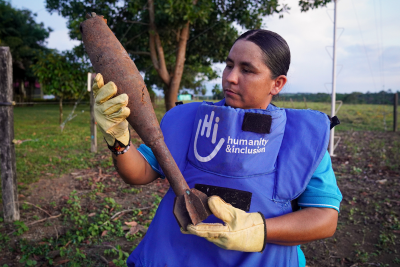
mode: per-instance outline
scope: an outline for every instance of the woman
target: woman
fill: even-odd
[[[190,187],[194,187],[196,183],[233,188],[252,192],[252,200],[249,213],[237,209],[215,196],[209,198],[209,206],[213,213],[204,223],[195,226],[190,225],[187,232],[181,231],[172,214],[172,208],[175,195],[170,188],[161,203],[145,237],[128,259],[128,266],[305,266],[305,258],[298,245],[312,241],[332,236],[336,229],[339,207],[342,196],[337,186],[329,155],[326,151],[329,135],[329,121],[326,115],[316,111],[280,109],[271,104],[272,97],[280,92],[286,83],[290,60],[289,47],[283,38],[274,32],[263,30],[253,30],[245,33],[236,40],[227,58],[222,80],[225,99],[217,103],[194,103],[178,106],[166,113],[161,124],[166,143]],[[112,98],[116,92],[116,86],[111,82],[104,86],[101,75],[97,75],[94,90],[96,97],[96,118],[110,148],[114,152],[113,159],[117,170],[127,184],[148,184],[163,175],[150,149],[143,145],[137,149],[129,149],[130,141],[126,118],[129,114],[126,94]],[[296,210],[294,203],[301,207]]]

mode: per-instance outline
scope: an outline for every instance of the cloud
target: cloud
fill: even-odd
[[[400,17],[398,13],[400,6],[400,0],[388,0],[384,1],[368,0],[362,1],[350,0],[348,1],[339,1],[337,17],[339,38],[337,44],[337,92],[369,91],[374,92],[384,89],[400,90],[400,37],[398,33],[400,26]],[[292,8],[281,20],[278,16],[269,16],[264,19],[264,28],[277,32],[287,41],[291,51],[291,64],[288,75],[288,82],[284,89],[285,93],[308,92],[314,93],[321,92],[329,93],[331,91],[332,73],[333,11],[333,3],[329,4],[327,8],[323,8],[301,13],[298,4],[298,0],[288,0],[284,2]]]
[[[366,0],[362,1],[352,0],[338,1],[338,11],[337,15],[338,27],[345,28],[337,43],[337,57],[338,71],[342,68],[337,78],[337,92],[368,91],[375,92],[384,89],[400,90],[400,17],[398,13],[400,6],[400,0]],[[333,17],[332,3],[326,8],[311,10],[302,14],[298,5],[298,0],[282,0],[292,8],[281,20],[278,16],[269,16],[264,19],[264,28],[277,32],[287,41],[291,50],[292,60],[288,76],[288,84],[284,87],[284,92],[330,92],[330,84],[332,80],[332,59],[326,50],[332,53],[333,25],[331,18]],[[54,29],[48,40],[48,47],[60,50],[70,49],[80,42],[70,40],[66,26],[67,20],[55,13],[50,14],[44,9],[44,0],[11,0],[12,5],[18,8],[25,7],[30,9],[38,14],[36,21],[43,22]],[[221,77],[206,84],[210,95],[213,84],[221,83]],[[215,64],[213,69],[219,69],[220,77],[225,64]]]

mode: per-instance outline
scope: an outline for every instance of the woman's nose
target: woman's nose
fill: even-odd
[[[231,69],[229,73],[227,74],[226,79],[229,83],[236,84],[238,83],[238,74],[236,68],[232,68],[234,69]]]

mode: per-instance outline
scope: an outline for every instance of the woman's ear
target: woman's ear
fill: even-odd
[[[275,83],[272,89],[271,90],[270,94],[272,95],[276,95],[280,93],[280,92],[283,88],[287,81],[287,77],[284,75],[280,75],[275,79]]]

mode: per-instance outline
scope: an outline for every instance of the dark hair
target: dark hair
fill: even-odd
[[[244,33],[236,39],[235,43],[239,40],[244,40],[252,42],[258,46],[263,52],[264,57],[264,61],[267,67],[271,70],[272,76],[271,78],[274,79],[281,75],[285,75],[286,76],[289,69],[290,61],[290,52],[289,47],[285,40],[278,34],[274,32],[266,30],[259,29],[255,30],[251,30]]]

